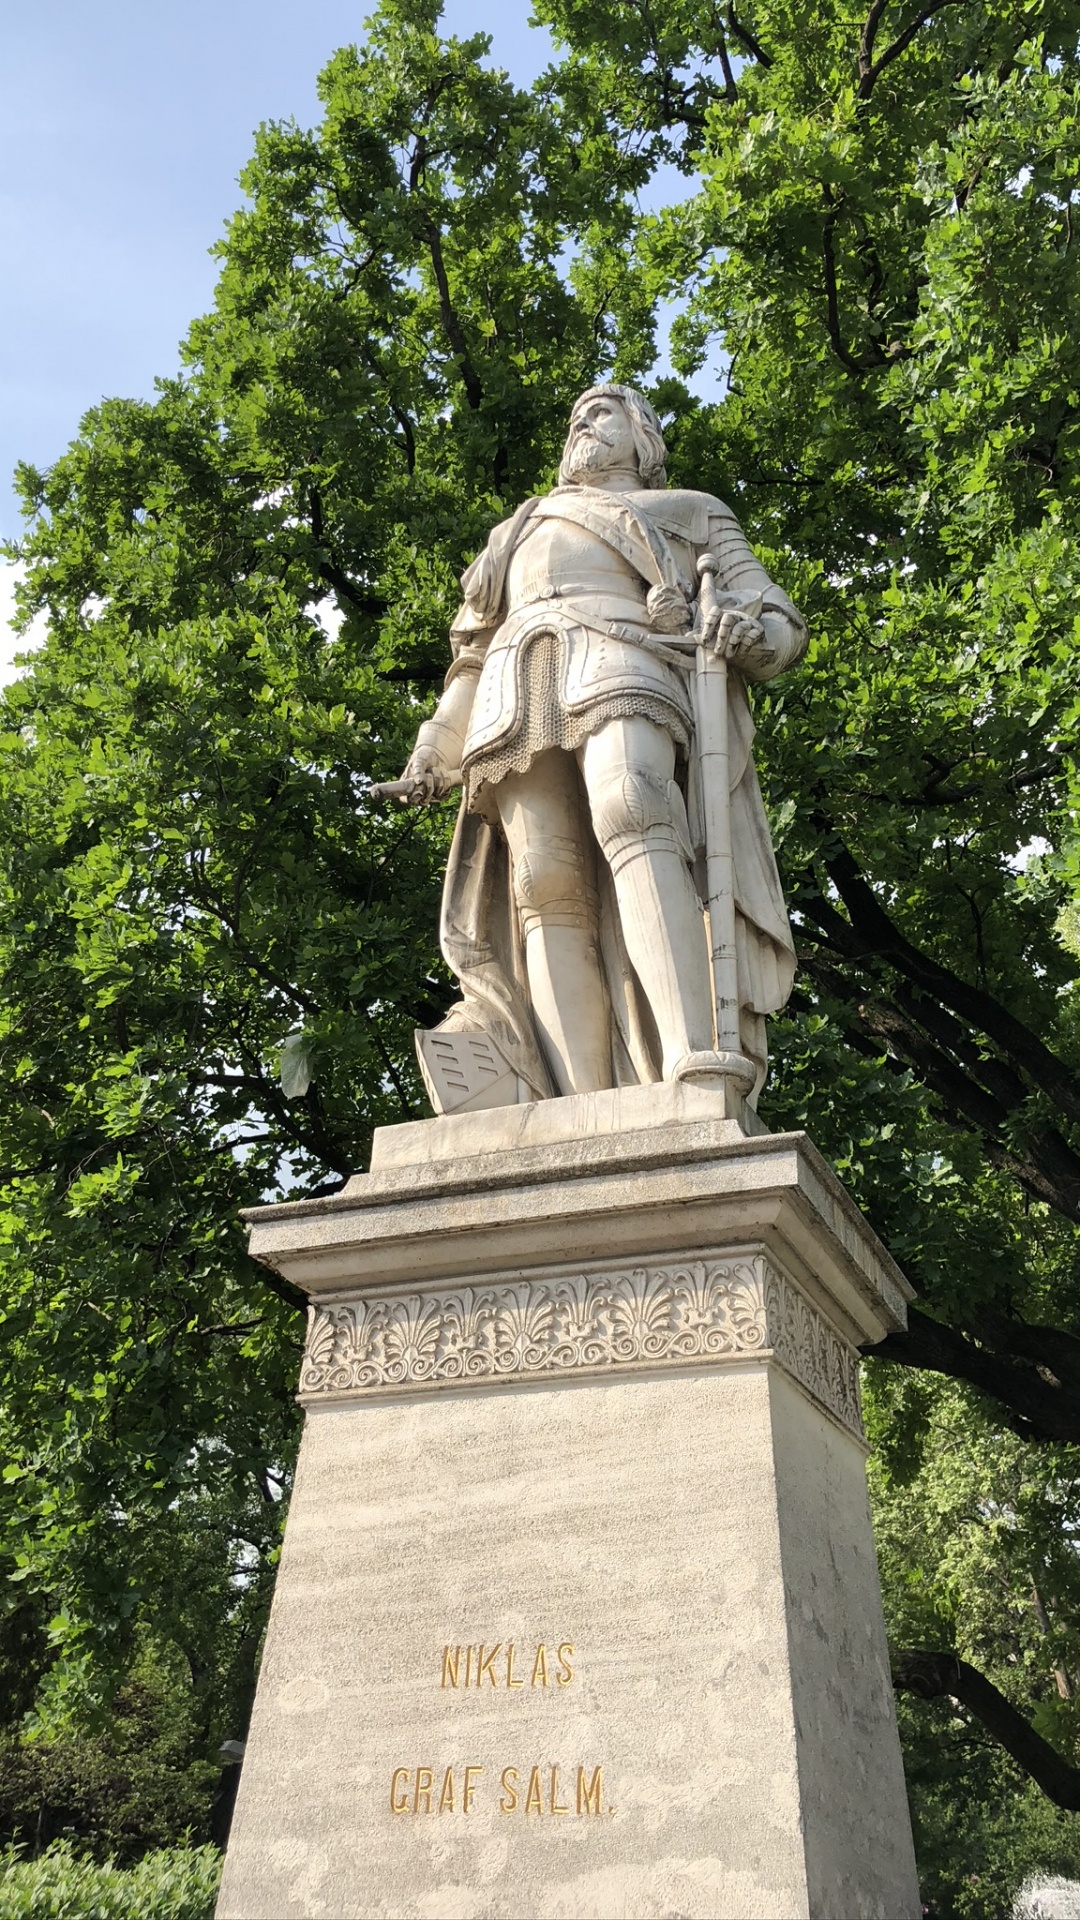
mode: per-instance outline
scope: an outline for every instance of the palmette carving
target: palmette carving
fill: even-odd
[[[850,1430],[862,1434],[857,1355],[799,1290],[759,1254],[602,1272],[571,1274],[516,1281],[497,1281],[312,1308],[300,1386],[303,1397],[480,1384],[501,1379],[540,1378],[658,1366],[686,1365],[772,1355],[821,1405]]]

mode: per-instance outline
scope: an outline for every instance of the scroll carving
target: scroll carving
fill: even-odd
[[[451,1289],[371,1298],[312,1308],[299,1389],[303,1398],[476,1384],[693,1364],[773,1355],[843,1426],[862,1434],[857,1355],[795,1286],[758,1254],[630,1269],[461,1285]]]

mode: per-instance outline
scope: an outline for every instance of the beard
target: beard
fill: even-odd
[[[608,443],[590,432],[573,431],[569,436],[564,450],[561,469],[567,480],[579,482],[590,476],[603,471],[611,465],[611,449]]]

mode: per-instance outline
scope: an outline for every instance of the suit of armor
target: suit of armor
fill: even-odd
[[[744,848],[737,894],[743,1045],[764,1078],[763,1015],[787,999],[793,965],[791,941],[749,748],[753,730],[742,678],[767,679],[799,658],[806,632],[792,604],[756,561],[728,507],[708,494],[605,485],[603,472],[595,485],[569,485],[528,503],[492,533],[484,553],[463,576],[464,603],[452,630],[453,661],[436,715],[421,727],[410,770],[461,767],[465,803],[444,899],[443,948],[465,995],[446,1025],[487,1032],[516,1067],[528,1095],[590,1091],[635,1080],[708,1077],[714,1031],[707,944],[695,867],[693,652],[677,640],[687,630],[697,557],[715,555],[719,591],[762,604],[732,683],[732,808]],[[500,944],[489,923],[499,891],[492,877],[500,846],[509,858],[509,940]]]

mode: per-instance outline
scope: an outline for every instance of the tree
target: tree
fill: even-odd
[[[239,1209],[266,1194],[333,1187],[364,1159],[373,1126],[423,1111],[410,1029],[437,1018],[449,995],[434,936],[448,820],[366,807],[367,782],[400,766],[424,700],[441,678],[454,581],[496,514],[556,460],[565,410],[606,354],[607,312],[565,284],[562,252],[591,220],[628,225],[627,194],[646,169],[595,126],[563,130],[543,95],[525,95],[481,64],[484,42],[440,43],[428,0],[386,7],[362,53],[344,49],[323,74],[320,128],[264,127],[244,183],[250,200],[226,234],[215,311],[192,327],[183,378],[162,384],[154,403],[106,402],[48,474],[21,474],[29,513],[27,606],[48,608],[50,638],[6,696],[0,777],[2,1250],[6,1369],[4,1535],[16,1579],[43,1600],[55,1654],[42,1710],[93,1697],[128,1658],[145,1614],[189,1654],[268,1589],[297,1425],[291,1402],[304,1302],[246,1258]],[[201,1540],[216,1527],[227,1539],[219,1577],[204,1578]],[[250,1669],[259,1643],[239,1625]]]
[[[1080,1428],[1078,960],[1058,929],[1080,889],[1074,752],[1078,359],[1072,205],[1080,144],[1080,8],[1035,0],[1007,14],[965,0],[792,8],[546,0],[539,10],[562,41],[559,64],[528,94],[482,65],[483,41],[440,43],[435,0],[387,0],[363,49],[340,52],[323,74],[320,128],[264,127],[225,241],[215,309],[190,330],[184,372],[150,404],[107,402],[48,475],[25,470],[27,610],[47,609],[51,638],[7,696],[0,782],[4,1294],[10,1391],[4,1533],[26,1590],[52,1598],[52,1700],[91,1693],[129,1656],[141,1621],[179,1637],[197,1526],[165,1552],[172,1514],[217,1515],[236,1594],[267,1590],[296,1426],[289,1402],[301,1304],[245,1259],[237,1212],[266,1193],[328,1190],[362,1161],[373,1125],[422,1112],[409,1031],[438,1017],[450,990],[433,942],[446,813],[394,817],[365,803],[367,781],[394,772],[441,673],[456,576],[500,512],[552,478],[569,399],[598,372],[647,376],[659,302],[678,298],[674,377],[652,386],[669,430],[672,478],[722,493],[812,622],[811,656],[756,701],[772,809],[803,965],[796,1000],[775,1029],[769,1123],[807,1125],[920,1289],[910,1331],[881,1350],[895,1380],[922,1385],[944,1373],[994,1402],[990,1415],[1067,1479]],[[686,175],[684,195],[661,215],[641,213],[638,190],[665,160]],[[996,1675],[1030,1721],[1054,1676],[1005,1666]],[[938,1445],[931,1399],[887,1400],[898,1429]],[[723,401],[696,400],[686,382],[725,354]],[[899,1652],[958,1653],[956,1622],[935,1616],[936,1643]],[[211,1582],[205,1641],[217,1646],[226,1598]]]
[[[1076,975],[1077,343],[1063,317],[1075,307],[1080,11],[1042,3],[1004,12],[959,0],[930,5],[675,7],[548,0],[541,15],[567,38],[575,82],[682,168],[700,166],[701,183],[637,233],[637,281],[650,298],[682,296],[675,364],[689,377],[720,344],[728,358],[724,404],[680,414],[677,468],[713,476],[809,613],[814,640],[805,671],[757,703],[803,971],[766,1109],[773,1122],[804,1122],[832,1156],[921,1290],[908,1334],[887,1340],[880,1356],[917,1373],[945,1374],[995,1397],[997,1421],[1051,1450],[1048,1473],[1070,1483],[1080,1413],[1076,1305],[1080,1093]],[[954,1693],[1002,1735],[1010,1702],[977,1675],[946,1680],[957,1624],[939,1620],[932,1649],[898,1649],[897,1678],[925,1692]],[[1011,1726],[1012,1746],[1075,1808],[1080,1775],[1037,1754],[1038,1726]],[[1050,1674],[1001,1677],[1037,1721]],[[1063,1582],[1065,1616],[1075,1622],[1075,1588]]]
[[[875,1524],[923,1895],[934,1913],[1009,1920],[1015,1891],[1029,1873],[1080,1875],[1080,1772],[1075,1763],[1078,1727],[1076,1616],[1078,1604],[1074,1509],[1080,1487],[1076,1452],[1003,1435],[991,1405],[971,1389],[933,1375],[874,1362],[868,1370],[867,1414]]]
[[[691,411],[678,433],[679,464],[710,473],[796,585],[816,639],[806,671],[760,703],[805,979],[799,1006],[822,1011],[850,1048],[919,1078],[946,1135],[972,1137],[993,1190],[1038,1203],[1073,1226],[1080,1218],[1074,959],[1056,933],[1076,878],[1075,514],[1080,357],[1064,318],[1078,298],[1071,206],[1080,156],[1076,7],[1033,5],[1010,15],[974,4],[816,8],[803,33],[788,7],[666,8],[662,31],[645,5],[593,8],[551,0],[543,15],[566,34],[612,115],[645,130],[681,164],[701,153],[702,186],[638,232],[639,274],[653,298],[684,292],[676,356],[689,375],[718,341],[730,357],[724,405]],[[997,1395],[1013,1416],[1048,1439],[1080,1435],[1070,1326],[1023,1269],[989,1284],[966,1263],[950,1293],[924,1259],[917,1274],[930,1306],[889,1349],[896,1360],[950,1371]],[[1053,857],[1022,873],[1024,850],[1048,842]]]

